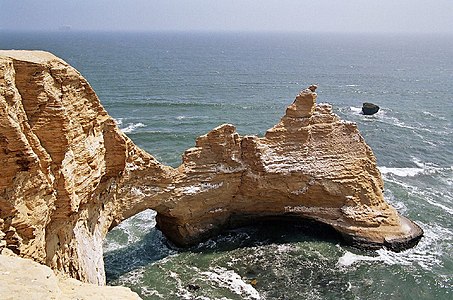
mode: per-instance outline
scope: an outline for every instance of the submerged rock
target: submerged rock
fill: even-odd
[[[201,287],[197,284],[196,284],[191,283],[187,285],[188,290],[191,291],[198,291]]]
[[[124,220],[148,208],[155,209],[158,226],[167,237],[178,245],[191,245],[211,236],[226,226],[237,226],[260,218],[275,217],[308,218],[331,226],[353,244],[369,247],[385,246],[398,250],[412,246],[423,236],[420,227],[397,213],[383,198],[383,182],[372,151],[360,134],[355,123],[342,121],[328,104],[316,104],[317,95],[313,87],[302,91],[288,108],[279,123],[267,131],[264,137],[240,136],[233,125],[225,124],[196,139],[195,146],[184,152],[182,164],[176,169],[159,163],[154,157],[137,147],[117,126],[101,105],[91,86],[75,69],[50,53],[38,51],[0,51],[0,163],[3,167],[0,179],[0,231],[5,233],[6,247],[25,257],[31,258],[79,280],[100,284],[105,284],[102,250],[102,241],[109,230]]]
[[[378,112],[380,108],[380,107],[372,103],[363,103],[362,109],[362,113],[365,115],[372,115]]]

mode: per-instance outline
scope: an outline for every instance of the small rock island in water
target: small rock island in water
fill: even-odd
[[[380,107],[379,106],[372,103],[365,102],[362,106],[362,113],[365,115],[371,115],[375,114],[379,111]]]
[[[0,249],[46,265],[58,272],[83,281],[101,285],[105,283],[102,243],[108,231],[122,221],[148,208],[156,210],[158,228],[177,245],[190,245],[212,236],[222,229],[269,217],[310,219],[326,224],[340,233],[346,242],[367,248],[383,247],[399,250],[414,246],[423,234],[419,226],[399,214],[384,200],[382,179],[373,153],[360,134],[355,123],[344,121],[334,114],[330,104],[316,104],[315,85],[301,91],[276,125],[267,131],[264,137],[240,136],[232,124],[224,124],[197,138],[194,147],[186,150],[178,169],[163,165],[152,156],[136,146],[118,127],[102,106],[90,85],[75,69],[50,53],[38,51],[0,51],[0,162],[3,167],[0,183]]]

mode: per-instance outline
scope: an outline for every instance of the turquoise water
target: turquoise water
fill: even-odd
[[[301,224],[268,223],[230,231],[189,249],[179,249],[171,245],[155,227],[154,211],[146,211],[122,223],[109,234],[104,245],[105,266],[109,284],[129,286],[146,299],[451,299],[453,291],[453,54],[453,36],[263,34],[111,33],[0,33],[0,49],[43,49],[53,52],[78,69],[90,82],[108,111],[127,135],[162,162],[175,166],[179,165],[182,152],[193,145],[196,137],[223,123],[235,123],[240,134],[262,134],[276,123],[299,91],[312,83],[318,83],[318,102],[329,102],[343,119],[357,122],[364,138],[373,149],[384,178],[386,199],[402,213],[418,223],[425,230],[425,236],[415,248],[399,253],[384,250],[364,251],[342,245],[334,236],[322,230],[314,233]],[[382,108],[375,116],[364,116],[359,113],[362,102],[374,102]]]

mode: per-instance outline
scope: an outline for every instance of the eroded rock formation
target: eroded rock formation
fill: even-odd
[[[76,70],[52,54],[38,51],[0,51],[0,163],[3,167],[0,181],[0,247],[7,247],[23,257],[28,257],[80,280],[101,284],[105,282],[102,255],[102,242],[108,230],[127,218],[147,208],[156,209],[158,225],[165,235],[178,245],[190,245],[210,236],[226,226],[233,226],[255,218],[292,216],[313,219],[330,225],[351,242],[364,245],[403,248],[414,245],[423,234],[419,227],[396,212],[383,198],[383,184],[373,153],[361,136],[356,125],[339,119],[328,104],[316,104],[316,94],[313,89],[306,89],[298,95],[278,124],[267,131],[264,137],[240,136],[233,125],[222,125],[196,140],[196,146],[184,152],[182,164],[176,169],[163,165],[138,147],[118,129],[113,119],[106,113],[91,87]]]

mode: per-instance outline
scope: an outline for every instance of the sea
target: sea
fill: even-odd
[[[144,32],[0,32],[0,49],[37,49],[49,51],[62,58],[80,71],[93,87],[107,111],[115,118],[120,128],[138,145],[166,164],[178,167],[183,151],[195,145],[195,138],[224,123],[234,124],[241,135],[262,135],[278,121],[300,90],[312,84],[318,84],[318,102],[332,103],[334,112],[345,120],[356,122],[365,140],[372,148],[385,183],[385,199],[401,213],[423,227],[425,234],[416,247],[399,253],[384,249],[368,251],[350,247],[323,230],[313,230],[300,223],[271,222],[230,230],[190,248],[176,248],[155,226],[155,211],[147,210],[121,223],[109,233],[104,243],[105,268],[108,284],[127,286],[146,299],[453,299],[453,35],[294,33]],[[372,116],[361,115],[362,102],[371,102],[380,106],[380,111]]]

